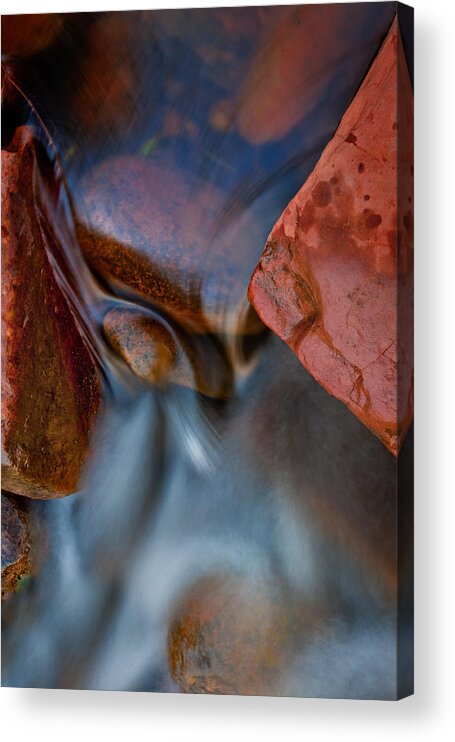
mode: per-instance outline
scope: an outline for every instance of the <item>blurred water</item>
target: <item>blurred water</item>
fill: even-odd
[[[266,333],[245,334],[229,314],[233,293],[222,293],[226,279],[241,252],[238,303],[245,307],[248,279],[276,219],[308,175],[338,123],[389,27],[394,3],[343,5],[316,24],[288,8],[69,15],[55,46],[30,58],[7,62],[28,99],[4,129],[28,120],[35,126],[53,158],[57,151],[65,182],[62,195],[68,226],[57,242],[64,255],[53,256],[60,284],[76,305],[104,371],[105,400],[80,492],[63,500],[31,503],[32,520],[41,543],[39,567],[27,587],[4,606],[3,617],[3,684],[17,686],[178,691],[169,671],[167,641],[170,619],[188,587],[213,574],[245,575],[253,584],[278,586],[282,611],[290,616],[309,605],[315,616],[311,632],[301,631],[294,619],[286,649],[289,654],[277,691],[284,694],[392,698],[396,693],[396,470],[394,457],[345,408],[317,385],[283,343]],[[207,333],[196,333],[186,314],[170,311],[124,281],[116,282],[84,262],[72,221],[87,218],[87,185],[98,167],[121,156],[126,165],[137,158],[153,173],[171,172],[193,184],[184,197],[190,201],[192,188],[216,188],[216,207],[206,211],[200,252],[184,258],[182,285],[189,294],[196,283],[203,312],[215,311],[216,321]],[[193,368],[192,382],[210,375],[216,353],[219,375],[231,378],[230,394],[208,396],[176,383],[153,386],[136,378],[106,342],[101,319],[114,302],[131,302],[164,322]],[[278,108],[292,107],[289,95],[302,97],[302,108],[271,138],[266,126],[260,142],[248,140],[244,124],[227,126],[226,119],[246,120],[255,77],[270,60],[276,65],[274,38],[291,37],[299,26],[298,46],[283,47],[284,65],[296,78]],[[308,84],[301,45],[322,61]],[[122,200],[105,207],[114,225],[118,225],[122,210]],[[169,205],[162,223],[175,213],[173,185],[164,195]],[[156,204],[155,185],[139,197]],[[308,33],[321,33],[320,45],[309,45]],[[190,230],[181,211],[177,234]],[[121,249],[147,250],[133,239]],[[332,30],[337,52],[325,51]],[[225,238],[230,262],[223,251],[211,258]],[[104,204],[104,192],[95,192],[95,205]],[[137,183],[125,180],[135,198]],[[260,118],[260,99],[253,113]]]

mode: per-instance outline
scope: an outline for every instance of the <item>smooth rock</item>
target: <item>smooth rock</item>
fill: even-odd
[[[396,456],[412,419],[413,357],[412,321],[413,285],[413,96],[398,27],[395,20],[365,79],[311,175],[275,225],[249,285],[249,298],[259,315],[295,352],[303,364],[325,389],[344,403]],[[397,202],[398,183],[401,197]],[[400,92],[400,104],[397,99],[397,88]]]
[[[169,313],[191,331],[202,332],[249,333],[262,331],[263,326],[249,306],[246,297],[246,287],[258,255],[260,228],[245,210],[232,209],[227,198],[217,187],[200,180],[186,172],[168,168],[141,157],[120,156],[105,160],[84,179],[76,195],[78,210],[78,234],[81,247],[92,269],[115,289],[136,294]]]
[[[289,637],[291,618],[287,614],[278,592],[269,585],[238,577],[218,575],[202,579],[189,590],[176,611],[170,627],[168,642],[169,664],[173,678],[184,693],[234,694],[253,695],[279,693],[281,676],[289,656]]]
[[[232,391],[233,377],[232,368],[227,356],[213,338],[201,336],[178,336],[155,315],[145,309],[124,303],[120,303],[107,312],[103,320],[103,329],[110,346],[123,360],[137,377],[151,385],[170,383],[191,388],[209,397],[220,399],[226,399]]]
[[[142,379],[153,384],[161,381],[167,377],[171,368],[175,365],[177,354],[177,349],[173,338],[163,325],[154,318],[138,309],[130,308],[113,308],[105,316],[103,322],[103,329],[111,346],[123,359],[135,374]]]
[[[74,307],[70,305],[59,284],[50,258],[51,246],[60,233],[58,219],[64,218],[58,208],[58,186],[53,168],[39,149],[29,127],[20,127],[8,148],[2,151],[2,468],[3,484],[9,491],[31,497],[48,498],[72,493],[79,488],[81,471],[86,458],[90,435],[100,401],[101,391],[97,370]]]

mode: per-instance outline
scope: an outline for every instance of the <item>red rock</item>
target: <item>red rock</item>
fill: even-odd
[[[103,322],[104,333],[110,345],[126,363],[134,374],[151,385],[169,383],[187,387],[213,398],[227,398],[232,390],[232,369],[225,356],[217,351],[217,346],[208,338],[193,338],[187,343],[183,338],[179,338],[156,317],[146,310],[131,305],[119,304],[105,315]]]
[[[245,333],[262,331],[263,325],[248,305],[245,289],[257,258],[258,226],[247,212],[231,212],[225,195],[217,188],[182,171],[169,169],[141,157],[126,156],[106,159],[85,179],[76,195],[79,215],[78,235],[81,247],[92,269],[116,288],[134,293],[165,310],[192,331],[207,332]]]
[[[54,42],[62,26],[63,20],[61,14],[29,14],[25,15],[16,15],[2,16],[1,32],[2,46],[2,56],[9,57],[23,57],[31,55],[44,49]]]
[[[1,498],[1,525],[2,529],[1,548],[1,566],[2,600],[15,591],[20,584],[21,580],[29,575],[31,570],[30,553],[30,543],[29,522],[27,508],[27,501],[10,495],[2,491]]]
[[[20,127],[8,148],[2,151],[2,468],[3,485],[10,491],[32,497],[47,498],[71,493],[77,490],[101,393],[97,371],[74,309],[69,304],[58,283],[49,257],[50,243],[57,239],[61,226],[56,221],[64,218],[58,208],[58,190],[53,171],[43,153],[39,153],[30,128]]]
[[[275,225],[249,286],[249,298],[262,320],[288,343],[308,370],[328,392],[344,402],[355,415],[376,434],[393,454],[397,454],[412,417],[412,380],[413,358],[412,341],[413,193],[412,174],[413,152],[413,95],[396,20],[364,81],[311,175]],[[400,337],[397,336],[397,294],[400,307]],[[400,187],[400,199],[397,203],[397,183]]]

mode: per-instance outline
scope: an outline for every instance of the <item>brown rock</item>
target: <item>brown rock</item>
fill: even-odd
[[[262,331],[263,327],[254,312],[249,311],[245,288],[258,254],[258,227],[246,212],[231,211],[223,193],[213,185],[207,184],[182,171],[172,170],[138,157],[127,156],[107,159],[86,178],[79,191],[79,239],[86,258],[94,270],[115,288],[126,289],[165,310],[192,331],[203,332],[212,331],[229,333]]]
[[[135,374],[142,379],[151,383],[157,383],[165,379],[176,362],[177,348],[172,337],[165,327],[154,318],[138,309],[130,308],[114,308],[107,313],[103,321],[103,328],[111,346],[123,359]]]
[[[103,322],[103,329],[110,345],[126,363],[134,374],[144,381],[153,384],[171,383],[191,388],[207,396],[217,398],[226,398],[230,394],[232,387],[232,370],[227,358],[210,338],[198,337],[188,341],[183,337],[177,337],[170,327],[166,327],[163,322],[146,310],[130,305],[120,304],[105,315]]]
[[[61,14],[29,14],[27,15],[16,15],[2,16],[1,32],[2,46],[2,56],[9,57],[25,57],[41,51],[53,43],[62,27],[63,19]]]
[[[2,151],[2,471],[4,486],[10,491],[32,497],[48,498],[71,493],[77,489],[101,392],[96,369],[75,312],[61,289],[49,257],[52,245],[60,231],[57,221],[64,218],[58,208],[58,187],[53,170],[37,146],[30,128],[20,127],[7,150]]]
[[[249,287],[249,298],[263,321],[288,343],[305,366],[328,392],[344,402],[355,415],[376,434],[393,454],[397,454],[412,418],[412,285],[413,248],[412,225],[413,203],[412,167],[413,159],[413,95],[396,20],[366,78],[311,175],[275,225]],[[397,337],[397,294],[403,309],[400,337]],[[397,199],[398,178],[407,213]],[[400,107],[397,100],[397,85],[400,92]]]
[[[280,593],[269,585],[233,576],[212,576],[201,580],[191,589],[177,609],[169,631],[168,647],[170,669],[174,679],[182,691],[190,693],[237,694],[251,695],[258,694],[274,694],[279,692],[281,675],[289,658],[291,618],[287,614]]]
[[[27,503],[24,499],[15,497],[2,491],[1,498],[1,524],[2,528],[1,549],[2,600],[17,589],[22,579],[28,576],[31,570],[30,553],[30,539]]]

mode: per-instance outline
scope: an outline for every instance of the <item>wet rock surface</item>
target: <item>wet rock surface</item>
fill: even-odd
[[[213,576],[201,580],[189,592],[177,610],[169,632],[169,660],[171,672],[180,689],[189,693],[236,694],[275,694],[280,686],[281,674],[284,670],[291,650],[291,617],[276,586],[232,576]]]
[[[146,313],[134,308],[122,308],[118,307],[110,310],[104,317],[103,324],[104,331],[112,348],[119,354],[135,374],[144,380],[153,384],[164,380],[176,363],[177,349],[172,337],[165,327],[154,318]]]
[[[2,599],[6,598],[18,588],[21,580],[29,575],[31,570],[30,553],[30,537],[27,504],[24,499],[15,497],[8,493],[2,491],[1,498],[1,565]]]
[[[256,226],[246,211],[230,211],[228,201],[217,187],[203,182],[186,172],[168,168],[140,157],[123,156],[109,159],[99,165],[83,181],[78,191],[79,238],[82,249],[93,270],[117,290],[130,291],[166,311],[191,330],[199,332],[217,331],[249,333],[263,329],[255,314],[248,311],[245,289],[258,253]]]
[[[324,151],[312,174],[275,225],[249,287],[250,300],[264,322],[289,344],[303,364],[327,391],[341,400],[396,456],[412,418],[412,309],[401,317],[400,336],[397,335],[397,300],[412,308],[413,219],[412,144],[413,97],[396,20],[386,40],[333,138]],[[400,183],[406,207],[397,202],[397,166],[402,174]],[[397,80],[400,84],[401,105],[397,106]]]
[[[31,497],[46,498],[68,494],[78,489],[91,431],[100,401],[101,389],[96,367],[73,308],[69,304],[59,285],[50,255],[50,247],[58,232],[58,212],[53,212],[54,224],[49,221],[49,211],[57,189],[52,173],[29,127],[20,127],[8,148],[2,151],[2,410],[2,473],[4,486],[10,491]],[[45,178],[42,168],[47,169]]]
[[[142,380],[152,385],[175,384],[193,389],[209,397],[221,399],[227,398],[232,392],[233,384],[233,368],[221,343],[217,343],[214,337],[201,335],[190,339],[183,334],[178,334],[160,318],[149,311],[124,303],[119,304],[108,311],[103,319],[103,329],[110,346],[123,360],[134,374]]]

